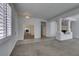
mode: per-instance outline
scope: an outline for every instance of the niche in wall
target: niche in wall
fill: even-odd
[[[61,32],[62,31],[64,33],[66,33],[68,30],[68,22],[70,21],[66,20],[62,20],[61,26],[62,26]]]
[[[71,21],[73,21],[72,18],[61,18],[58,20],[58,24],[57,28],[58,26],[56,38],[58,40],[65,40],[72,39],[73,38],[73,34],[71,30]]]

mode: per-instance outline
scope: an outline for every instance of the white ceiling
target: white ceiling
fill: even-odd
[[[18,3],[14,4],[14,5],[18,13],[19,14],[23,15],[26,14],[31,15],[33,17],[40,18],[40,17],[44,19],[48,19],[53,18],[53,17],[62,13],[75,7],[79,5],[79,4],[75,3]]]

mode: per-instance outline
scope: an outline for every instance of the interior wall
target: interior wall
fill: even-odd
[[[51,22],[47,21],[46,28],[46,37],[50,37],[50,23]]]
[[[12,51],[18,39],[18,23],[17,14],[15,10],[13,5],[11,3],[12,13],[12,33],[13,33],[11,37],[7,37],[6,40],[8,41],[4,41],[4,42],[0,44],[0,56],[6,56],[10,55],[10,54]]]
[[[19,38],[19,40],[23,40],[24,38],[24,33],[25,27],[23,25],[24,21],[23,23],[24,20],[19,16],[18,17],[19,21],[18,19],[18,28],[19,28],[18,32],[19,36],[18,34]]]
[[[55,37],[56,35],[57,29],[57,25],[56,21],[50,21],[52,22],[47,22],[47,31],[46,29],[47,35],[46,33],[47,37]]]
[[[21,16],[19,16],[19,40],[23,40],[24,38],[24,32],[26,25],[31,24],[29,25],[34,25],[34,38],[41,38],[41,21],[45,21],[45,22],[47,21],[39,18],[35,18],[27,19]]]
[[[35,20],[35,22],[34,27],[35,25],[34,30],[34,34],[36,35],[34,35],[36,39],[39,38],[41,38],[41,23],[39,19]]]
[[[51,23],[50,21],[50,33],[51,37],[55,37],[56,36],[57,28],[57,22],[56,21],[52,21]]]
[[[77,17],[77,21],[73,22],[72,21],[71,28],[71,29],[73,33],[73,38],[79,38],[79,19]]]

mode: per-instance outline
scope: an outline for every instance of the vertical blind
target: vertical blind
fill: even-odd
[[[5,3],[0,3],[0,39],[6,38],[7,36],[11,36],[11,6],[10,8],[9,4]]]

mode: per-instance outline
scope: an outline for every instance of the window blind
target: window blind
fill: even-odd
[[[10,8],[9,4],[7,4],[7,36],[10,36],[11,34],[11,29],[12,31],[11,27],[12,29],[11,24],[12,24],[11,21],[11,6]]]
[[[6,37],[11,35],[11,6],[10,8],[9,4],[5,3],[0,3],[0,39],[6,38]]]

